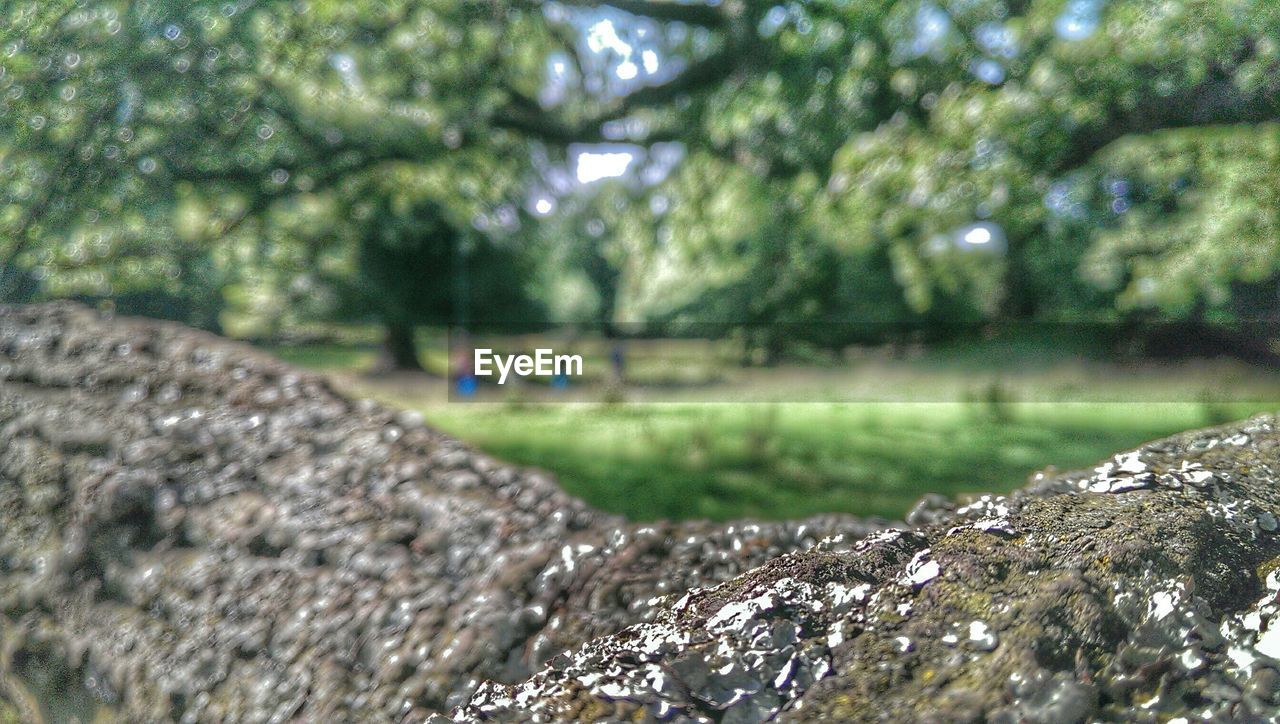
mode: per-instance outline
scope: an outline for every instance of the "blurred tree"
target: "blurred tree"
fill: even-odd
[[[319,304],[283,307],[296,291],[336,285],[328,299],[361,299],[388,328],[389,359],[407,365],[405,325],[463,319],[468,305],[455,302],[446,320],[442,298],[469,266],[489,272],[517,224],[530,135],[556,142],[600,138],[602,121],[624,110],[617,98],[551,113],[537,102],[547,52],[562,41],[536,4],[439,0],[432,2],[220,2],[34,2],[9,5],[3,10],[0,115],[13,133],[0,138],[4,195],[1,291],[8,298],[46,284],[48,292],[127,300],[135,292],[153,301],[147,308],[215,327],[228,299],[264,321]],[[472,275],[473,288],[504,291],[484,298],[514,304],[520,284]],[[300,213],[328,217],[332,226],[310,229]],[[199,313],[164,300],[195,300]],[[338,211],[373,209],[352,220]],[[410,277],[388,273],[398,267],[416,272]],[[392,189],[388,177],[413,183]],[[464,265],[440,263],[465,256]]]
[[[504,268],[528,270],[526,254],[574,262],[557,270],[546,264],[505,289],[568,290],[602,320],[712,318],[751,326],[845,321],[872,308],[893,319],[1062,316],[1146,309],[1173,315],[1233,313],[1233,295],[1276,283],[1271,121],[1280,113],[1280,9],[1268,0],[1032,0],[900,1],[705,4],[647,0],[356,2],[324,0],[169,2],[14,2],[0,13],[0,142],[0,264],[5,296],[45,292],[134,299],[214,324],[229,305],[267,319],[348,309],[356,287],[381,321],[402,320],[388,344],[404,346],[403,324],[463,316],[480,297],[443,307],[439,297],[469,265],[443,262],[468,245],[496,250]],[[684,162],[648,180],[617,184],[563,208],[581,215],[557,223],[574,232],[559,250],[518,243],[534,238],[520,222],[537,177],[536,156],[569,163],[571,143],[630,143],[643,154],[672,141],[684,148]],[[413,267],[416,286],[379,271]],[[554,188],[556,196],[581,195],[581,182]],[[890,302],[885,277],[902,291]]]
[[[523,289],[528,274],[519,255],[483,235],[461,231],[446,221],[449,214],[423,195],[401,189],[374,188],[358,196],[350,213],[357,223],[355,284],[337,282],[343,293],[343,307],[358,318],[371,314],[383,324],[387,334],[381,369],[409,369],[418,367],[413,327],[421,323],[456,324],[484,323],[491,329],[542,319]]]
[[[676,105],[637,111],[626,140],[678,137],[688,143],[689,158],[670,183],[671,207],[647,226],[615,215],[605,221],[613,234],[635,231],[630,255],[621,282],[635,300],[649,297],[668,304],[704,292],[708,315],[718,306],[733,309],[743,323],[759,323],[752,309],[768,307],[766,288],[785,298],[786,281],[841,259],[886,258],[911,310],[922,313],[942,305],[961,305],[946,320],[981,316],[1069,318],[1147,309],[1176,318],[1206,306],[1224,308],[1240,285],[1276,287],[1279,268],[1267,214],[1276,167],[1267,150],[1268,125],[1223,129],[1224,124],[1255,124],[1280,117],[1280,9],[1264,0],[1224,3],[1207,0],[1091,0],[924,2],[723,3],[715,7],[709,63],[733,68],[721,81],[700,86]],[[763,234],[770,239],[750,285],[744,271],[728,286],[713,269],[743,265],[745,249]],[[1111,192],[1154,175],[1179,202],[1142,201]],[[763,317],[780,321],[804,312],[804,303],[789,301]],[[744,195],[779,210],[771,227]],[[672,220],[689,205],[701,206],[697,219]],[[823,304],[810,305],[814,319],[823,318]],[[776,273],[785,264],[796,264],[795,275]],[[645,215],[645,194],[639,194],[636,214]],[[791,216],[787,204],[815,212]],[[1150,155],[1159,166],[1138,172]]]

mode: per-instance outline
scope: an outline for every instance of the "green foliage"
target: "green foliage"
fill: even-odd
[[[164,299],[204,299],[205,310],[194,316],[178,304],[169,312],[213,324],[225,307],[271,321],[339,310],[354,286],[385,315],[441,311],[435,293],[452,285],[450,267],[414,259],[423,299],[408,300],[407,279],[393,288],[369,288],[390,278],[375,271],[404,258],[409,245],[457,247],[470,243],[477,248],[476,263],[500,254],[489,241],[469,240],[472,222],[512,202],[522,173],[522,140],[496,129],[490,119],[511,77],[526,77],[539,59],[537,30],[519,10],[493,16],[470,3],[316,2],[257,3],[19,3],[4,10],[3,116],[16,133],[0,139],[7,202],[0,221],[10,241],[0,249],[7,263],[43,283],[48,294],[147,300],[144,310],[163,306]],[[381,209],[408,204],[423,227],[406,235],[404,214],[361,211],[367,203]],[[507,288],[510,275],[490,286]]]
[[[1074,315],[1086,309],[1157,307],[1168,315],[1185,315],[1199,299],[1221,305],[1232,282],[1256,283],[1275,278],[1274,235],[1265,210],[1274,208],[1267,171],[1273,167],[1265,128],[1220,130],[1218,124],[1274,118],[1280,113],[1275,86],[1279,16],[1272,2],[1132,2],[1031,2],[1013,14],[1005,2],[812,3],[788,6],[777,21],[772,10],[747,11],[745,24],[772,23],[771,33],[741,41],[751,49],[740,74],[707,94],[704,104],[690,107],[688,122],[702,124],[692,148],[733,159],[772,187],[775,207],[798,196],[797,207],[817,210],[811,223],[793,226],[815,258],[869,248],[884,250],[911,309],[922,311],[961,300],[988,315]],[[1076,219],[1076,209],[1054,202],[1057,186],[1080,175],[1088,180],[1126,178],[1152,153],[1166,169],[1143,174],[1181,175],[1187,192],[1177,208],[1105,203]],[[954,242],[963,229],[978,220],[991,220],[1008,238],[1004,254],[975,253]],[[1099,267],[1122,268],[1119,278],[1100,279]],[[687,231],[694,247],[703,232],[696,226]],[[1162,292],[1148,289],[1157,278]]]
[[[253,333],[312,319],[364,315],[407,322],[536,317],[527,297],[538,296],[553,318],[602,324],[633,321],[684,329],[694,321],[752,332],[767,326],[832,347],[866,333],[867,325],[948,324],[1003,317],[1066,318],[1136,314],[1248,316],[1261,288],[1277,279],[1275,121],[1280,120],[1280,11],[1271,0],[1040,0],[1011,4],[1003,0],[689,4],[641,0],[547,4],[529,2],[276,0],[255,3],[26,0],[0,9],[0,294],[106,297],[123,306]],[[540,224],[522,211],[550,165],[569,163],[568,143],[677,143],[685,159],[666,177],[555,190],[560,210]],[[666,72],[620,86],[619,48],[642,45]],[[590,54],[583,38],[603,24],[629,40]],[[560,98],[542,101],[552,60],[564,68]]]
[[[1124,179],[1126,194],[1103,199],[1132,206],[1116,222],[1097,234],[1098,242],[1085,261],[1098,284],[1119,290],[1118,302],[1126,307],[1158,307],[1186,315],[1199,301],[1218,308],[1230,308],[1234,284],[1257,285],[1273,279],[1280,264],[1280,126],[1262,123],[1258,126],[1166,131],[1150,136],[1124,139],[1106,150],[1098,164],[1113,176]]]

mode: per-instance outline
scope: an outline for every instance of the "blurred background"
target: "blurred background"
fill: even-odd
[[[1280,6],[1270,0],[817,0],[777,4],[740,0],[429,0],[9,1],[0,8],[0,299],[11,304],[71,297],[113,313],[169,318],[253,343],[331,377],[344,390],[422,411],[429,422],[497,456],[554,471],[569,491],[628,517],[789,517],[832,510],[900,517],[921,494],[1012,489],[1041,466],[1076,467],[1154,437],[1274,407],[1280,383]],[[462,387],[458,363],[475,344],[516,351],[545,346],[586,356],[584,377]]]

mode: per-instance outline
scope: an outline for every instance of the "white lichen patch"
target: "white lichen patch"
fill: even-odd
[[[899,582],[905,585],[909,585],[915,588],[919,588],[941,575],[941,568],[937,561],[930,559],[930,549],[925,549],[916,553],[905,569],[904,574],[900,577]]]
[[[968,640],[975,649],[982,651],[989,651],[993,650],[998,646],[999,640],[998,636],[984,621],[976,620],[969,624],[968,629]]]

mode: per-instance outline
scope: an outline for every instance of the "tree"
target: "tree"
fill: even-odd
[[[398,189],[374,188],[359,197],[352,210],[353,217],[362,222],[355,227],[357,272],[354,277],[362,283],[345,287],[348,308],[375,314],[387,332],[381,369],[419,369],[413,330],[416,324],[426,323],[467,325],[476,322],[515,324],[541,320],[522,288],[526,273],[518,255],[482,235],[465,233],[447,221],[449,215],[435,203],[402,187]]]
[[[794,204],[808,213],[779,225],[768,269],[783,257],[804,268],[823,258],[886,258],[909,306],[920,314],[956,303],[989,318],[1058,318],[1154,310],[1177,317],[1206,305],[1227,310],[1242,285],[1275,285],[1280,267],[1272,251],[1270,125],[1280,114],[1280,13],[1272,3],[1151,2],[979,2],[819,2],[774,6],[727,2],[714,9],[712,62],[732,69],[714,82],[684,89],[684,102],[640,113],[638,140],[676,135],[689,145],[689,159],[671,181],[673,203],[714,209],[733,183],[769,198],[772,209]],[[662,224],[668,234],[616,218],[610,227],[637,229],[631,242],[640,257],[701,260],[679,276],[643,274],[630,279],[654,298],[671,301],[664,288],[679,289],[683,297],[716,285],[701,252],[709,239],[735,235],[728,217],[757,218],[746,204],[726,213],[704,213],[698,222]],[[747,172],[718,171],[705,190],[690,190],[689,179],[714,164]],[[733,264],[729,249],[752,239],[746,230],[713,254],[721,264]],[[730,285],[724,305],[746,311],[741,285]],[[1110,192],[1163,185],[1168,189],[1150,198]],[[778,321],[798,312],[791,303],[779,306]]]
[[[866,299],[840,292],[865,269],[891,275],[906,316],[941,319],[1032,318],[1156,309],[1173,316],[1231,309],[1232,294],[1275,281],[1278,263],[1271,247],[1265,124],[1280,114],[1280,11],[1264,0],[1237,3],[1064,0],[938,2],[682,3],[658,0],[310,2],[24,3],[5,9],[0,110],[12,134],[1,139],[5,295],[38,289],[117,296],[124,290],[202,301],[201,316],[217,319],[222,306],[277,294],[275,316],[322,305],[297,303],[286,275],[335,288],[398,258],[407,235],[394,214],[345,219],[366,192],[385,208],[413,208],[408,217],[452,248],[481,239],[512,252],[530,234],[517,228],[541,152],[559,163],[572,143],[681,144],[685,159],[666,182],[606,193],[583,205],[605,231],[563,257],[583,260],[565,279],[590,280],[608,319],[694,317],[733,309],[747,325],[849,318]],[[372,285],[368,299],[419,311],[441,307]],[[453,268],[435,263],[423,279],[423,294],[450,287]],[[1233,123],[1260,143],[1222,143],[1215,128]],[[1177,175],[1178,193],[1111,193],[1172,182]],[[412,178],[413,198],[378,181]],[[1156,154],[1164,171],[1139,168],[1142,154]],[[1150,281],[1178,270],[1175,284]],[[1167,243],[1145,242],[1157,227]]]
[[[534,102],[547,50],[561,41],[536,4],[453,2],[315,2],[224,3],[25,3],[6,9],[3,118],[15,134],[0,142],[7,201],[1,223],[8,241],[1,249],[6,297],[36,281],[51,283],[56,293],[112,297],[131,285],[176,297],[211,300],[202,320],[215,325],[228,288],[234,297],[264,301],[253,282],[269,280],[279,289],[291,289],[275,263],[331,263],[291,270],[326,285],[347,271],[346,288],[373,284],[361,295],[377,316],[400,327],[387,338],[402,347],[389,357],[406,363],[403,328],[425,309],[440,309],[433,296],[452,285],[451,267],[422,260],[460,255],[460,245],[473,245],[477,264],[496,247],[469,231],[473,227],[508,232],[520,198],[529,134],[554,140],[599,138],[602,121],[623,111],[613,102],[552,114]],[[407,233],[397,213],[365,215],[360,226],[283,239],[282,230],[307,226],[297,213],[335,216],[335,210],[360,207],[356,196],[367,191],[382,196],[375,208],[409,207],[423,234]],[[412,243],[433,247],[416,265],[424,277],[412,289],[377,271],[402,262]],[[377,182],[381,179],[413,177],[414,198]],[[209,270],[197,286],[193,267]]]

